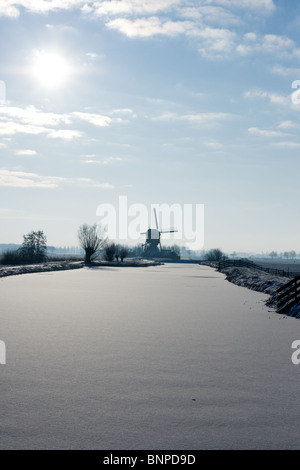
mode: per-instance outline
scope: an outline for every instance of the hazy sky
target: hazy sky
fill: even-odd
[[[51,245],[77,245],[76,235],[79,224],[97,222],[96,209],[103,202],[117,205],[119,196],[128,196],[128,203],[205,204],[205,248],[219,247],[227,251],[243,251],[300,250],[299,186],[300,176],[299,154],[300,106],[297,91],[292,89],[292,82],[300,79],[300,2],[293,0],[124,0],[98,1],[66,0],[0,0],[0,79],[6,84],[6,95],[0,86],[0,191],[1,243],[21,243],[23,234],[34,229],[44,230]]]

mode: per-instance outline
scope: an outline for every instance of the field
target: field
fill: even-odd
[[[295,272],[300,274],[300,260],[274,260],[267,260],[263,259],[265,260],[253,260],[255,263],[263,267],[282,270],[291,272]]]

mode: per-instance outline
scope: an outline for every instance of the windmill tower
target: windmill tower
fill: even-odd
[[[145,232],[141,233],[141,235],[146,235],[146,240],[143,246],[143,252],[144,256],[152,258],[155,257],[162,257],[163,252],[161,245],[161,234],[166,233],[173,233],[178,231],[176,230],[159,230],[156,210],[154,207],[154,212],[156,228],[154,229],[150,228]]]

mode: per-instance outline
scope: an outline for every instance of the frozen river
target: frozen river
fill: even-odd
[[[0,449],[241,449],[278,449],[299,448],[300,404],[299,400],[300,366],[291,364],[292,342],[300,338],[300,321],[278,315],[264,305],[265,296],[231,284],[225,280],[223,275],[205,266],[172,264],[164,266],[143,268],[98,268],[15,276],[0,279],[1,312],[0,317],[0,339],[7,344],[7,365],[1,365]]]

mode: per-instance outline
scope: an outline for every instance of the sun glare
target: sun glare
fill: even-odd
[[[39,53],[36,59],[34,67],[34,74],[36,77],[44,86],[54,88],[60,86],[67,78],[70,72],[69,67],[66,61],[63,57],[56,53]]]

